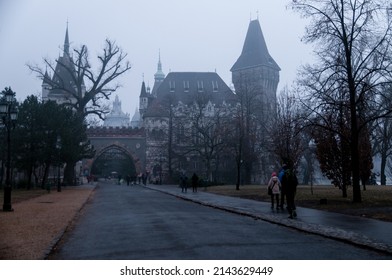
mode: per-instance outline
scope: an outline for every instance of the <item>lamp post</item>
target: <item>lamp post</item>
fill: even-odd
[[[309,146],[310,158],[309,156],[310,163],[309,167],[310,177],[310,181],[311,193],[313,196],[313,192],[314,174],[314,168],[313,163],[314,153],[316,152],[316,148],[317,148],[316,144],[313,139],[311,140],[310,141],[308,145]]]
[[[59,135],[57,138],[56,145],[56,149],[58,153],[58,174],[57,187],[57,191],[60,192],[61,192],[61,180],[60,176],[61,160],[61,138]]]
[[[11,167],[10,169],[11,161],[11,128],[14,126],[17,119],[17,112],[18,114],[16,103],[14,96],[15,94],[10,88],[6,88],[2,93],[4,94],[4,99],[0,103],[0,118],[6,130],[6,141],[7,145],[6,164],[6,184],[4,190],[4,198],[3,211],[9,211],[7,212],[13,211],[11,200],[11,173],[10,175]]]
[[[159,161],[160,166],[159,171],[159,184],[162,185],[162,154],[161,155],[160,153],[159,158],[160,156]]]

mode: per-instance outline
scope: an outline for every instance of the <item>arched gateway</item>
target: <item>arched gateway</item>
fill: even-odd
[[[91,144],[93,145],[96,152],[94,159],[86,160],[83,167],[86,174],[87,173],[99,177],[105,177],[113,175],[121,175],[124,177],[128,175],[133,176],[137,174],[145,172],[146,152],[146,141],[143,129],[123,127],[94,127],[88,129],[87,133]]]

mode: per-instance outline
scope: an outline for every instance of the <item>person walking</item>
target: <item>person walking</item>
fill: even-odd
[[[297,178],[293,169],[290,167],[286,165],[283,176],[281,184],[282,184],[282,188],[285,189],[287,202],[287,209],[289,213],[289,218],[291,219],[297,217],[295,202],[295,198],[298,182]]]
[[[193,192],[197,192],[197,188],[199,183],[199,179],[197,175],[195,174],[197,173],[193,173],[191,180],[192,180],[192,190]]]
[[[276,172],[273,172],[269,181],[268,186],[268,193],[270,194],[271,198],[271,209],[274,209],[274,204],[276,198],[276,209],[278,210],[280,206],[279,203],[279,196],[281,188],[281,184],[277,176]]]
[[[187,190],[187,181],[188,179],[186,175],[184,174],[182,174],[180,178],[180,184],[182,192],[185,192],[186,194]]]

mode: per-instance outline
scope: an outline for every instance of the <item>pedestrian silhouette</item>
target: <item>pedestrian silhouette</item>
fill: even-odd
[[[193,173],[193,175],[191,179],[192,181],[192,190],[193,192],[197,192],[198,185],[199,183],[199,179],[197,175],[195,174],[197,173]]]
[[[280,205],[279,204],[279,196],[281,188],[281,184],[277,176],[276,172],[273,172],[269,181],[268,186],[268,192],[271,197],[271,209],[274,209],[274,204],[276,198],[276,209],[279,209]]]

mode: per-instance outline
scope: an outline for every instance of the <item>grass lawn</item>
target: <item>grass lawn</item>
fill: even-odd
[[[363,216],[392,222],[392,186],[366,186],[366,190],[361,190],[362,199],[362,203],[352,203],[352,187],[347,188],[348,198],[342,198],[342,191],[335,187],[331,186],[312,186],[314,187],[300,185],[297,189],[296,199],[296,205],[306,207],[328,211],[332,211],[346,214]],[[240,186],[240,190],[236,190],[235,185],[228,185],[226,186],[213,186],[206,189],[207,192],[262,201],[270,202],[270,196],[267,195],[267,187],[264,185],[248,185]],[[326,204],[319,203],[321,199],[326,200]]]

